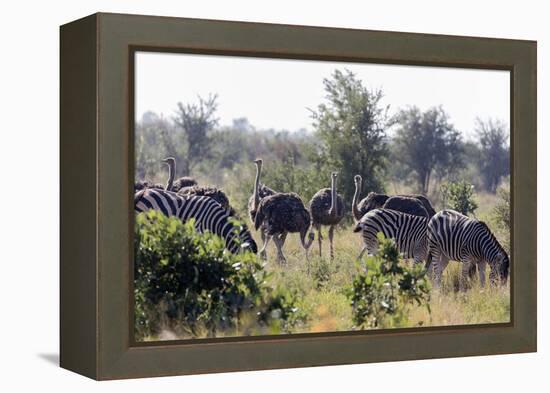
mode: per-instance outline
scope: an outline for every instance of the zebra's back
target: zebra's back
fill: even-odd
[[[245,225],[238,235],[235,233],[237,228],[230,220],[230,214],[215,201],[207,196],[182,196],[175,193],[162,190],[152,189],[145,189],[135,194],[134,201],[134,207],[136,212],[142,212],[150,210],[155,210],[160,212],[169,217],[175,216],[184,222],[194,219],[196,229],[201,232],[209,231],[223,238],[227,248],[230,252],[235,253],[239,250],[241,242],[248,244],[248,249],[256,253],[257,247],[255,242]],[[240,242],[237,239],[240,238]]]
[[[476,235],[483,229],[479,221],[463,215],[455,211],[447,209],[439,212],[430,219],[428,226],[428,241],[431,248],[435,247],[449,259],[459,261],[463,261],[472,256],[481,257],[475,240]]]
[[[427,248],[426,235],[428,220],[427,218],[404,213],[388,209],[374,209],[363,216],[357,225],[355,232],[362,231],[365,243],[369,246],[376,243],[377,234],[381,232],[385,238],[389,238],[394,239],[399,251],[407,258],[424,259],[426,254]]]

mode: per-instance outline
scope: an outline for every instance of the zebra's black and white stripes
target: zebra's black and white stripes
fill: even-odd
[[[490,275],[491,282],[495,282],[498,275],[502,284],[506,283],[509,267],[509,257],[485,223],[468,217],[452,210],[443,210],[435,215],[429,222],[427,235],[429,252],[433,258],[433,267],[436,285],[440,285],[442,273],[450,260],[463,262],[461,278],[461,286],[463,290],[466,281],[470,264],[477,263],[479,268],[481,286],[485,281],[485,263],[489,264],[491,270]]]
[[[376,209],[370,211],[362,217],[355,227],[354,232],[362,232],[364,246],[359,256],[359,260],[367,250],[370,254],[376,253],[378,246],[378,240],[377,235],[380,231],[385,237],[394,239],[399,251],[402,253],[404,258],[413,258],[416,264],[425,260],[427,256],[427,243],[426,234],[428,223],[428,218],[404,213],[388,209]]]
[[[222,208],[219,204],[209,197],[203,196],[182,196],[175,193],[156,189],[143,189],[135,194],[134,201],[134,208],[137,213],[152,210],[156,210],[161,212],[167,216],[174,216],[185,222],[190,219],[195,219],[195,227],[200,232],[210,231],[224,239],[226,248],[233,253],[237,253],[241,249],[241,245],[246,249],[255,253],[257,252],[257,246],[246,226],[239,232],[237,227],[230,221],[231,213]]]

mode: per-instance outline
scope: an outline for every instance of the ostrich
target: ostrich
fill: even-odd
[[[302,246],[305,250],[305,254],[309,273],[309,256],[308,251],[314,239],[314,234],[310,231],[308,240],[305,239],[307,232],[311,225],[311,218],[300,197],[294,193],[276,193],[261,199],[255,212],[254,223],[256,231],[261,228],[262,232],[262,238],[265,234],[265,240],[259,255],[265,255],[265,251],[268,244],[272,238],[277,249],[279,263],[286,263],[286,259],[283,253],[282,249],[288,233],[299,233]]]
[[[413,194],[411,195],[398,195],[390,197],[388,195],[371,192],[365,198],[358,202],[360,192],[362,185],[362,179],[360,175],[354,176],[355,190],[352,203],[352,212],[355,220],[358,221],[368,212],[377,208],[385,208],[400,211],[408,214],[424,216],[430,218],[435,215],[435,211],[429,200],[425,196]]]
[[[222,206],[226,210],[234,213],[234,209],[230,206],[228,197],[226,195],[222,190],[215,187],[209,186],[202,186],[194,185],[196,186],[184,187],[182,188],[176,193],[183,196],[187,195],[206,196],[214,200]]]
[[[264,197],[276,194],[276,192],[270,188],[260,183],[261,171],[262,171],[263,159],[255,159],[254,162],[256,166],[256,173],[254,185],[254,189],[253,193],[249,199],[248,204],[248,208],[251,221],[254,222],[257,209],[261,199],[265,198]]]
[[[171,157],[166,158],[161,161],[168,165],[169,176],[168,181],[164,190],[169,191],[178,192],[181,188],[186,187],[191,187],[197,185],[197,183],[195,179],[191,177],[181,177],[175,180],[176,168],[176,162],[175,158]]]
[[[335,226],[341,221],[344,216],[344,203],[342,197],[336,193],[336,186],[337,172],[332,172],[331,177],[331,188],[325,188],[318,191],[312,198],[309,205],[313,223],[312,224],[317,230],[318,234],[319,254],[321,257],[322,253],[322,243],[321,226],[326,225],[330,227],[328,233],[330,245],[330,258],[334,259],[333,237]]]
[[[256,159],[254,162],[256,166],[256,175],[254,185],[254,189],[253,193],[249,199],[248,204],[248,209],[251,222],[255,223],[256,212],[257,212],[260,202],[264,198],[276,194],[276,192],[270,188],[260,183],[260,179],[262,168],[263,163],[262,159]],[[260,231],[261,236],[264,246],[260,252],[260,256],[264,259],[266,259],[266,254],[265,247],[267,239],[263,226]]]
[[[146,180],[139,180],[134,183],[134,192],[137,192],[143,190],[141,189],[150,188],[159,189],[164,190],[165,186],[159,183],[152,183]]]

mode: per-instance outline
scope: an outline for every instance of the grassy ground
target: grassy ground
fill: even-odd
[[[350,227],[338,229],[335,234],[335,259],[330,262],[328,237],[325,228],[323,244],[323,257],[319,258],[317,238],[313,243],[310,252],[309,274],[304,252],[297,234],[289,234],[284,249],[288,264],[281,266],[276,261],[276,251],[272,241],[268,248],[268,259],[266,268],[271,274],[270,283],[273,287],[280,285],[297,293],[299,298],[299,306],[308,316],[307,323],[297,328],[294,333],[313,332],[346,331],[354,329],[350,302],[346,296],[346,291],[351,285],[355,276],[362,268],[356,260],[362,245],[361,236],[352,232]],[[423,307],[413,307],[408,310],[408,319],[402,327],[431,326],[441,326],[506,322],[510,320],[510,297],[509,284],[502,287],[480,286],[476,278],[471,284],[471,289],[465,293],[458,292],[458,278],[461,265],[457,262],[450,262],[444,274],[442,288],[431,291],[430,313]],[[494,230],[492,211],[498,200],[497,195],[482,192],[476,194],[475,199],[479,207],[476,213],[476,218],[486,221]],[[389,192],[397,194],[411,192],[405,185],[392,183]],[[161,336],[148,339],[169,339],[182,338],[169,331],[164,331]],[[430,196],[437,211],[442,209],[435,190]],[[233,206],[245,206],[248,196],[241,201],[232,199]],[[495,234],[501,242],[505,240],[502,234],[495,230]],[[259,233],[253,233],[254,237],[261,247]],[[247,217],[246,211],[241,211],[241,217]],[[235,192],[228,194],[234,196]]]
[[[274,247],[268,247],[268,263],[267,268],[272,274],[272,282],[297,291],[300,295],[300,306],[309,316],[309,322],[300,328],[299,332],[315,332],[349,330],[353,329],[350,304],[345,294],[346,288],[351,285],[354,276],[361,269],[355,260],[361,248],[360,235],[352,233],[349,229],[339,229],[335,236],[335,259],[331,262],[328,257],[329,245],[326,239],[323,243],[323,258],[319,258],[316,240],[310,250],[310,274],[297,235],[288,236],[284,250],[288,264],[281,267],[275,260],[276,252]],[[509,285],[497,288],[487,285],[482,289],[476,279],[472,284],[472,288],[466,293],[457,292],[460,263],[451,262],[445,272],[441,289],[437,291],[433,290],[430,304],[431,314],[424,308],[410,308],[408,323],[401,327],[455,325],[504,322],[508,322],[510,317]]]
[[[299,301],[298,305],[308,316],[307,322],[295,328],[294,333],[343,331],[354,330],[351,305],[345,293],[352,283],[354,276],[363,269],[356,260],[361,247],[361,239],[359,234],[352,233],[350,229],[339,228],[335,234],[335,259],[330,262],[328,240],[323,240],[323,258],[318,257],[317,239],[313,244],[310,250],[309,274],[304,252],[297,234],[290,234],[287,238],[284,249],[287,265],[279,265],[276,261],[276,250],[272,243],[268,247],[268,259],[266,268],[271,274],[269,282],[272,286],[280,285],[297,292]],[[442,286],[439,290],[431,289],[430,314],[425,307],[412,306],[408,311],[408,318],[401,327],[442,326],[506,322],[510,321],[510,297],[509,284],[502,287],[492,287],[487,283],[483,289],[475,278],[472,283],[470,290],[464,293],[458,291],[458,279],[461,265],[457,262],[450,262],[443,276]],[[145,340],[169,340],[187,338],[185,334],[174,333],[174,329],[164,329],[159,336],[146,338]],[[218,332],[218,337],[236,335],[232,332]],[[272,334],[259,331],[253,334]],[[260,239],[259,233],[255,233],[254,238]]]

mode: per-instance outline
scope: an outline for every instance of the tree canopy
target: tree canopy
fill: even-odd
[[[463,165],[461,135],[450,122],[447,113],[440,107],[434,107],[422,112],[416,105],[406,109],[400,110],[395,117],[397,128],[394,140],[395,144],[395,157],[402,165],[406,173],[415,175],[419,192],[427,195],[432,177],[435,172],[441,177],[455,171]]]
[[[386,134],[389,118],[387,112],[388,108],[381,105],[383,95],[381,90],[369,90],[352,72],[335,70],[332,76],[323,81],[326,94],[325,102],[321,103],[312,114],[314,126],[321,143],[320,152],[327,166],[327,188],[330,180],[329,170],[338,170],[340,174],[338,190],[344,195],[344,200],[350,201],[354,191],[353,175],[359,174],[363,176],[365,189],[369,191],[383,191],[383,177],[386,167],[386,159],[388,152]]]

